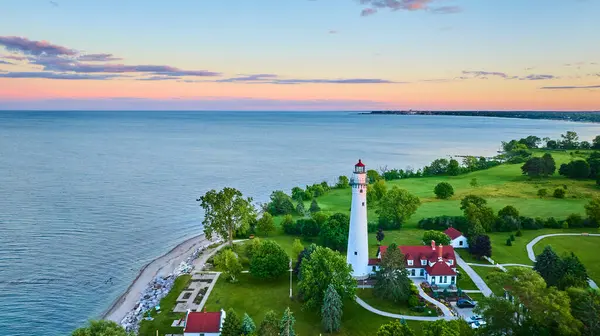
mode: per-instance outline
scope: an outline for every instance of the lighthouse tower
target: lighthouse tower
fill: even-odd
[[[368,183],[365,165],[359,160],[355,167],[353,175],[350,180],[350,184],[352,189],[352,197],[350,221],[348,242],[347,255],[347,263],[351,265],[353,270],[353,277],[358,278],[365,278],[369,275],[368,260],[368,242],[367,219],[367,211],[366,196]]]

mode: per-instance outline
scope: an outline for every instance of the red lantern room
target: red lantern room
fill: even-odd
[[[359,159],[358,163],[355,165],[355,169],[354,173],[361,174],[361,173],[365,173],[365,166],[360,159]]]

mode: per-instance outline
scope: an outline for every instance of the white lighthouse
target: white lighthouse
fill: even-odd
[[[352,190],[352,199],[350,221],[348,242],[347,255],[347,263],[351,265],[353,270],[353,277],[358,278],[365,278],[369,275],[368,262],[368,241],[367,218],[367,198],[366,196],[368,183],[365,165],[359,160],[355,167],[350,183]]]

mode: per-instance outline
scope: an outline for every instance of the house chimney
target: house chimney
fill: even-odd
[[[431,246],[432,250],[436,251],[434,250],[436,250],[435,241],[433,240],[431,240]]]
[[[204,313],[208,312],[207,311],[206,307],[204,307]]]
[[[441,261],[443,260],[443,247],[441,243],[438,247],[438,260]]]

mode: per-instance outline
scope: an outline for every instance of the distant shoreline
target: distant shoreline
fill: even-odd
[[[600,123],[600,111],[591,112],[569,112],[547,111],[414,111],[410,110],[406,111],[401,110],[395,111],[391,110],[389,111],[379,111],[363,112],[358,114],[365,115],[436,115],[459,116],[490,117],[528,119],[556,120],[563,121]]]

